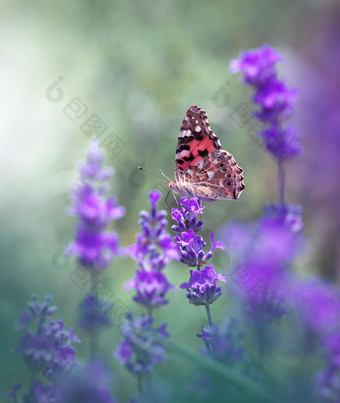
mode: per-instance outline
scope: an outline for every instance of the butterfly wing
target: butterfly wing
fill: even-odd
[[[203,157],[213,152],[221,149],[221,145],[218,137],[214,134],[210,128],[206,112],[202,109],[196,106],[192,106],[187,112],[183,120],[179,136],[176,150],[175,169],[175,178],[179,182],[189,169],[202,161]]]
[[[175,176],[178,187],[187,189],[195,196],[206,201],[211,201],[219,199],[237,199],[245,187],[243,181],[242,170],[237,164],[232,155],[226,151],[221,150],[221,145],[219,139],[210,128],[206,112],[202,109],[196,106],[192,106],[187,112],[183,121],[180,132],[176,151],[175,170]]]

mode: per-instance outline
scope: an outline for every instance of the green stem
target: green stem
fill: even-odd
[[[35,378],[36,374],[37,373],[32,371],[31,378],[31,390],[33,390],[33,385]]]
[[[94,358],[98,351],[99,338],[98,340],[98,336],[99,337],[98,333],[92,333],[90,336],[90,343],[91,357]],[[98,274],[96,273],[92,273],[91,283],[91,288],[90,292],[97,297],[99,297],[97,294],[98,290],[97,289],[97,284]]]
[[[37,372],[33,371],[31,373],[30,388],[28,392],[29,400],[34,397],[33,396],[34,392],[33,391],[34,388],[33,387],[35,379],[36,373]],[[19,403],[19,402],[16,397],[13,397],[14,403]]]
[[[138,385],[138,390],[140,396],[142,392],[142,375],[138,374],[140,375],[137,375]]]
[[[95,295],[97,296],[97,273],[92,273],[91,284],[92,282],[91,288],[91,292]]]
[[[163,345],[175,355],[172,358],[183,365],[183,358],[185,358],[199,366],[211,372],[226,383],[236,386],[252,397],[251,401],[258,399],[257,401],[269,403],[284,403],[283,401],[272,396],[263,387],[263,386],[242,372],[227,366],[207,356],[201,356],[195,351],[190,350],[168,339],[163,341]],[[286,380],[283,380],[276,378],[278,371],[271,371],[268,375],[272,384],[279,390],[286,385]]]
[[[212,318],[210,310],[209,304],[205,304],[206,310],[208,321],[210,326],[213,326]]]
[[[98,346],[99,342],[98,335],[97,333],[92,333],[90,337],[91,349],[91,357],[93,358],[96,354],[98,351]]]
[[[278,165],[278,199],[280,204],[283,205],[284,203],[284,199],[285,181],[285,173],[284,169],[283,162],[279,162]]]

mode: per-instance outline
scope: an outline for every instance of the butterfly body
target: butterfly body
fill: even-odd
[[[237,199],[245,187],[243,181],[242,170],[237,164],[232,155],[226,151],[221,150],[221,145],[218,137],[214,134],[210,128],[205,110],[193,105],[187,112],[183,121],[180,132],[176,151],[175,170],[175,176],[176,180],[168,183],[169,188],[174,192],[186,197],[196,197],[203,201],[215,201],[219,199]]]

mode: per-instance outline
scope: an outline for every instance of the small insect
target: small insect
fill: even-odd
[[[175,167],[175,181],[171,181],[167,184],[171,191],[185,197],[195,197],[201,200],[207,202],[215,201],[219,199],[237,199],[245,188],[242,174],[243,170],[239,167],[231,154],[221,149],[220,141],[210,128],[206,112],[197,106],[191,106],[187,112],[182,123],[178,140],[176,152]]]

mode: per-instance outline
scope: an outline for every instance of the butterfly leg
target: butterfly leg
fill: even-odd
[[[167,204],[167,208],[168,206],[170,213],[171,211],[171,207],[167,200],[169,195],[171,191],[172,190],[169,190],[165,198],[165,203]],[[177,205],[179,206],[179,203],[176,198],[174,193],[172,192],[174,198]]]
[[[167,200],[169,195],[171,191],[170,189],[167,193],[167,194],[165,198],[165,202],[167,206],[169,209],[170,212],[171,210],[171,208]]]

